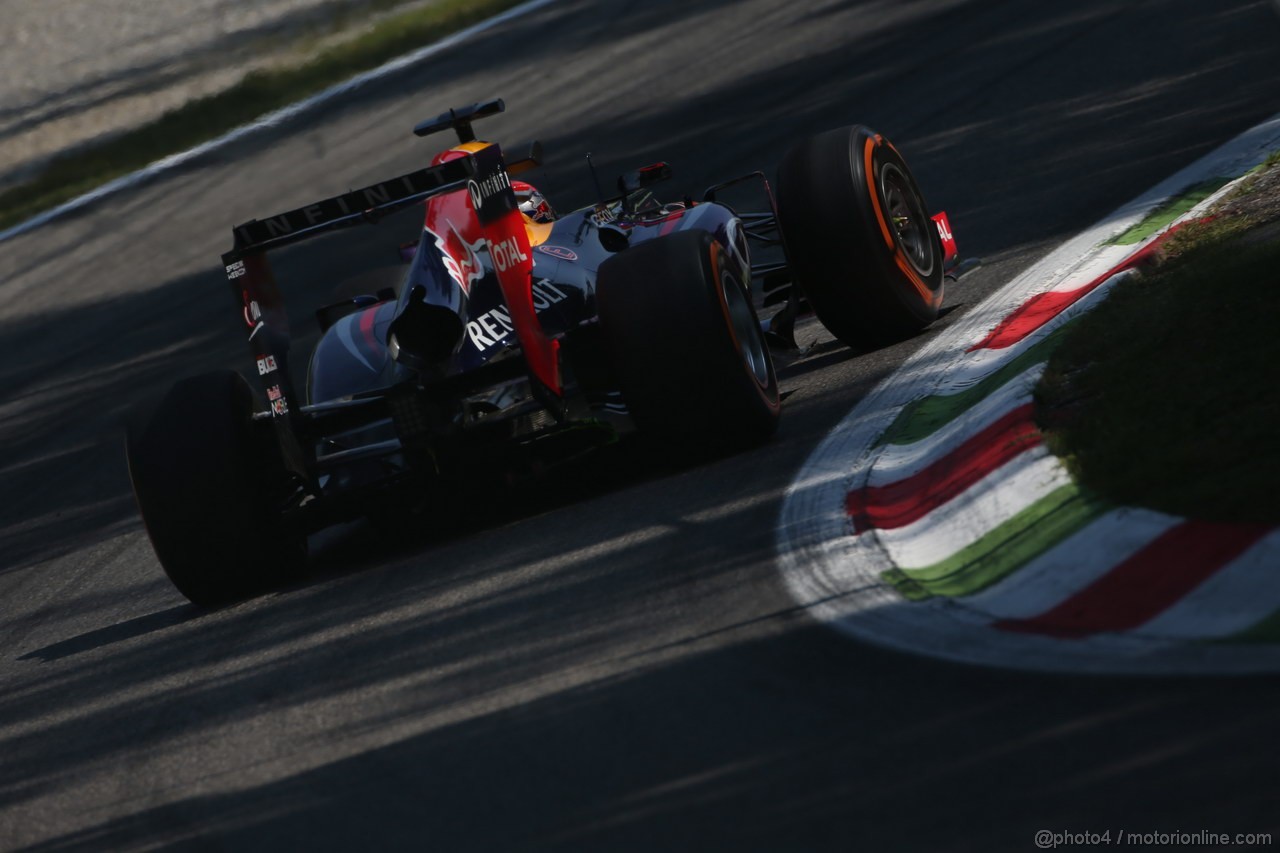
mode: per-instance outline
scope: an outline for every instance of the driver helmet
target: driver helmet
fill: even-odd
[[[540,191],[530,184],[520,181],[512,181],[511,184],[517,199],[519,211],[534,222],[541,223],[550,223],[555,221],[557,217],[554,210]]]

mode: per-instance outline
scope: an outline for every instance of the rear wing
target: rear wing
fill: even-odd
[[[291,332],[288,315],[266,253],[329,231],[377,221],[383,216],[421,202],[433,196],[466,188],[475,184],[476,160],[468,155],[260,220],[251,220],[233,228],[234,246],[221,257],[237,309],[245,322],[250,349],[288,467],[303,476],[309,469],[307,460],[311,452],[297,441],[299,411],[288,365]]]
[[[248,255],[273,250],[328,231],[374,221],[387,214],[420,202],[435,195],[463,188],[475,174],[476,166],[472,156],[452,160],[260,220],[254,219],[233,228],[234,248],[223,256],[224,264],[230,265]]]

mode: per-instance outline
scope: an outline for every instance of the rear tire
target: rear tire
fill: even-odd
[[[604,262],[597,277],[598,310],[609,361],[630,412],[640,429],[676,447],[698,452],[736,449],[765,441],[776,429],[781,407],[777,379],[742,273],[708,231],[685,231],[644,242]]]
[[[233,371],[221,371],[187,379],[175,384],[150,416],[128,430],[126,447],[130,474],[139,510],[162,568],[181,593],[202,607],[223,604],[264,590],[295,574],[306,558],[306,539],[302,531],[290,531],[281,524],[279,503],[285,491],[285,471],[270,423],[252,421],[252,393],[243,378]]]
[[[943,255],[940,238],[919,189],[902,157],[888,140],[865,127],[838,128],[802,141],[787,151],[778,170],[776,189],[779,222],[794,280],[824,325],[841,341],[856,348],[886,344],[917,333],[936,319],[944,293]]]

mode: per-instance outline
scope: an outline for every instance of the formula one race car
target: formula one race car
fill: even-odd
[[[620,176],[615,196],[559,217],[536,189],[511,177],[539,163],[540,149],[510,161],[498,145],[476,140],[471,124],[505,109],[498,99],[453,110],[414,128],[419,137],[452,129],[459,141],[419,171],[234,228],[234,247],[222,257],[237,311],[243,315],[261,397],[235,371],[213,373],[181,381],[127,435],[127,453],[135,497],[160,563],[177,588],[195,603],[212,606],[266,589],[292,576],[305,561],[307,534],[340,521],[455,501],[455,485],[524,456],[555,461],[634,429],[684,456],[746,447],[768,439],[779,421],[779,389],[767,341],[791,342],[795,318],[808,308],[842,341],[858,346],[907,336],[933,321],[942,302],[944,274],[957,255],[944,214],[931,218],[904,160],[887,140],[862,127],[837,129],[798,143],[784,156],[777,178],[777,203],[759,171],[711,188],[700,199],[659,203],[650,188],[672,174],[663,162]],[[270,251],[421,203],[425,224],[417,247],[407,246],[400,285],[319,309],[322,336],[311,355],[303,389],[296,388],[289,361],[290,324],[267,258]],[[753,184],[759,189],[760,211],[738,212],[716,198],[728,189]],[[780,261],[751,263],[751,245],[784,255]],[[762,327],[753,295],[776,312]]]

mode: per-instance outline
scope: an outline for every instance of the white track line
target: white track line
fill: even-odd
[[[457,45],[482,32],[551,4],[557,0],[532,0],[495,16],[335,85],[317,94],[268,114],[249,124],[241,126],[219,137],[187,150],[168,156],[132,173],[120,177],[34,217],[0,232],[0,243],[44,225],[56,218],[84,207],[110,195],[133,187],[204,155],[259,132],[276,126],[335,98],[419,63]]]

